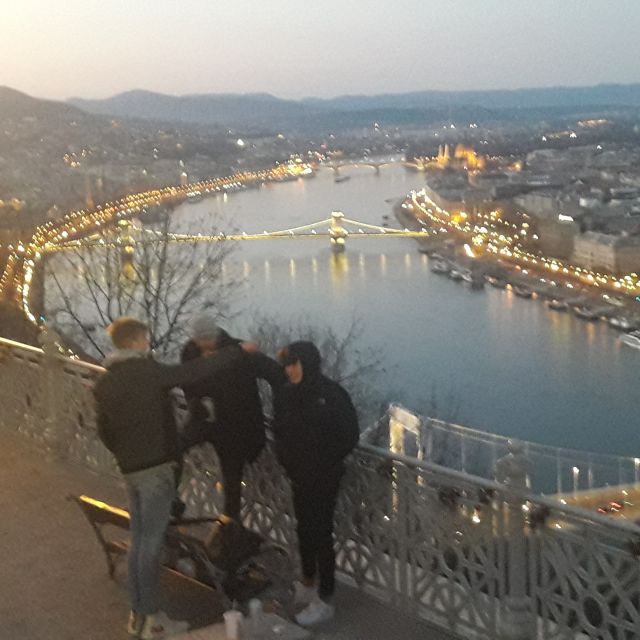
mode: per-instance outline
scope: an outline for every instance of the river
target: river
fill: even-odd
[[[264,313],[282,318],[305,315],[343,330],[355,316],[364,322],[363,343],[382,349],[389,367],[383,395],[401,400],[409,407],[429,408],[435,395],[440,415],[477,428],[553,445],[628,455],[640,455],[640,397],[635,392],[636,372],[640,363],[640,353],[619,343],[616,333],[603,323],[586,323],[569,314],[550,311],[539,302],[517,298],[511,292],[489,288],[478,293],[429,271],[428,258],[417,252],[415,241],[406,238],[358,239],[350,236],[344,256],[333,256],[326,240],[271,240],[240,243],[230,260],[243,279],[235,304],[239,315],[230,322],[230,330],[242,332],[255,314]],[[332,210],[342,210],[348,218],[380,225],[387,214],[393,227],[392,201],[423,185],[423,175],[395,166],[381,169],[379,175],[369,168],[348,168],[340,171],[352,179],[335,184],[332,171],[321,170],[316,177],[207,199],[199,203],[182,205],[175,213],[180,228],[194,232],[209,230],[212,224],[249,233],[283,229],[327,218]]]

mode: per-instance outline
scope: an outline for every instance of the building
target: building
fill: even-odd
[[[620,235],[614,235],[595,232],[590,231],[576,237],[574,243],[574,249],[573,262],[580,266],[595,270],[618,274],[626,274],[640,271],[640,236],[624,234]]]
[[[563,259],[569,258],[574,253],[574,240],[581,230],[576,220],[581,214],[581,209],[574,200],[565,198],[561,191],[547,190],[541,190],[521,195],[514,198],[514,202],[525,210],[528,215],[535,221],[540,248],[545,255]]]

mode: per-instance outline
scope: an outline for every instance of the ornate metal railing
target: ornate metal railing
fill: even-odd
[[[640,528],[632,523],[584,511],[529,492],[520,454],[508,453],[497,461],[498,482],[362,444],[350,459],[339,502],[336,529],[339,568],[343,577],[373,596],[409,614],[422,617],[462,638],[629,640],[640,638]],[[0,339],[0,427],[22,433],[59,455],[105,474],[117,472],[111,456],[97,440],[90,385],[102,369],[58,356],[54,348],[45,346],[45,351]],[[247,525],[282,544],[293,545],[295,537],[288,481],[269,448],[246,475],[244,514]],[[204,446],[187,459],[183,495],[192,510],[201,514],[216,513],[221,495],[214,489],[220,473],[214,451]]]
[[[368,438],[387,447],[391,446],[421,460],[489,479],[494,478],[496,461],[508,453],[510,438],[429,417],[415,416],[398,405],[392,405],[389,414],[390,420],[379,424],[377,429],[372,429]],[[640,484],[640,457],[619,456],[550,446],[522,440],[518,441],[528,461],[527,486],[534,493],[550,495],[566,495],[605,487]]]

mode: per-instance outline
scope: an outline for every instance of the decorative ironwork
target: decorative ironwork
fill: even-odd
[[[640,638],[640,563],[638,555],[640,528],[630,523],[581,510],[531,493],[519,485],[523,475],[513,456],[499,466],[502,484],[487,479],[362,445],[349,460],[337,508],[336,527],[337,564],[342,576],[372,595],[413,615],[421,616],[463,638],[515,640],[521,638],[628,640]],[[54,454],[81,463],[101,473],[115,474],[115,462],[97,438],[91,386],[102,369],[0,339],[0,427],[22,433]],[[269,446],[246,474],[243,511],[244,523],[276,543],[290,547],[296,542],[289,484]],[[192,515],[216,515],[221,504],[220,470],[214,449],[204,444],[187,455],[182,493]]]

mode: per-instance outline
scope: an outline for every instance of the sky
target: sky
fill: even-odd
[[[283,98],[388,93],[434,89],[445,90],[486,89],[640,82],[640,0],[314,0],[42,0],[3,0],[1,10],[0,83],[39,97],[57,99],[72,97],[101,98],[136,88],[174,94],[268,92]]]

